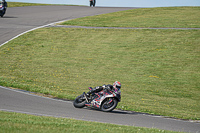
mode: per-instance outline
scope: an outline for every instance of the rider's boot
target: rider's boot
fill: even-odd
[[[90,100],[91,102],[90,98],[90,94],[88,93],[83,92],[83,95],[85,95],[87,99],[87,102],[84,104],[87,106],[91,106],[91,104]]]

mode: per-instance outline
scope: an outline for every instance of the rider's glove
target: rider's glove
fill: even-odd
[[[111,91],[111,88],[108,86],[106,86],[106,90],[109,91]]]
[[[106,85],[101,86],[103,87],[104,90],[106,87]]]

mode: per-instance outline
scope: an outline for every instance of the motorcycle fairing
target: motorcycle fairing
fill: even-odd
[[[111,92],[113,91],[108,91],[102,90],[101,92],[97,93],[95,93],[95,97],[96,96],[92,101],[91,104],[86,104],[86,106],[90,106],[98,108],[100,108],[103,101],[107,98],[116,97],[117,95],[118,94]],[[108,101],[111,102],[113,101]]]
[[[0,6],[0,16],[3,16],[5,14],[6,8],[1,5]]]

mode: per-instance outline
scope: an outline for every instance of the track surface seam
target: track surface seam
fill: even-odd
[[[150,27],[146,27],[148,28],[142,27],[99,27],[85,26],[78,26],[64,25],[57,25],[54,23],[53,25],[49,25],[45,27],[56,27],[71,28],[79,28],[94,29],[155,29],[156,30],[161,29],[165,30],[169,29],[174,30],[200,30],[200,28],[169,28],[171,27],[167,28],[163,27],[164,28],[158,28],[154,27],[156,28]]]

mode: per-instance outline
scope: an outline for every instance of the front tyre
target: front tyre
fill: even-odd
[[[101,110],[105,112],[109,112],[115,109],[118,103],[117,99],[113,98],[108,98],[102,103],[101,108]]]
[[[83,108],[85,106],[86,100],[83,94],[79,96],[74,100],[73,105],[75,106],[73,107],[79,108]]]

